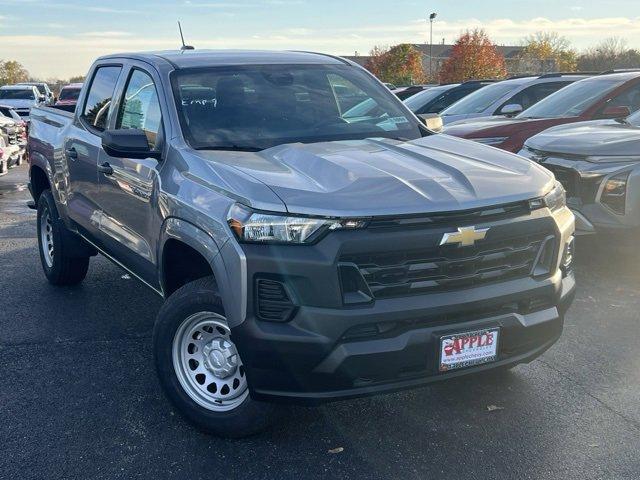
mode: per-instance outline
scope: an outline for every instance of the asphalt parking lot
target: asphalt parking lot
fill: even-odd
[[[462,379],[408,392],[332,404],[317,408],[288,408],[285,422],[260,436],[238,441],[219,440],[196,431],[176,413],[160,391],[151,360],[150,338],[155,315],[162,301],[156,295],[103,258],[93,258],[88,278],[80,287],[55,288],[48,285],[40,267],[35,236],[35,213],[27,209],[26,169],[23,165],[0,179],[0,479],[187,478],[305,479],[310,478],[421,479],[433,478],[500,479],[640,479],[640,255],[608,251],[580,241],[576,268],[580,290],[567,318],[561,342],[539,359],[505,374]]]

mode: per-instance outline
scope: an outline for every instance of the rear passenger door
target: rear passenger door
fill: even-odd
[[[102,134],[109,122],[114,93],[122,70],[122,65],[109,64],[97,66],[90,77],[89,86],[81,105],[78,105],[79,113],[69,131],[61,157],[66,167],[68,182],[68,210],[69,216],[80,228],[83,232],[93,238],[98,234],[100,217],[96,199],[98,184],[97,165],[100,160],[102,150],[101,146]]]
[[[138,159],[112,157],[103,152],[102,164],[108,163],[112,170],[111,174],[99,173],[99,184],[98,201],[101,212],[101,243],[106,250],[126,267],[152,286],[157,288],[156,255],[156,243],[161,226],[161,221],[158,208],[158,170],[161,163],[154,158]],[[139,129],[145,132],[151,151],[162,151],[164,143],[164,132],[162,112],[157,85],[151,71],[135,65],[126,72],[126,81],[119,97],[111,128],[116,129]]]

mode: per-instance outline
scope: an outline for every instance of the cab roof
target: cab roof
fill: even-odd
[[[295,51],[232,50],[170,50],[164,51],[116,54],[100,57],[99,60],[126,58],[139,60],[154,64],[161,62],[168,62],[176,69],[214,66],[264,64],[346,64],[350,65],[351,63],[339,57],[319,53]]]

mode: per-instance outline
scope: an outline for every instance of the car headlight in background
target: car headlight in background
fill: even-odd
[[[627,185],[630,172],[622,172],[624,173],[617,174],[605,180],[602,191],[600,201],[614,212],[621,215],[625,214],[626,204],[626,199]]]
[[[230,227],[240,242],[265,243],[310,244],[328,231],[337,230],[350,230],[364,228],[367,222],[361,219],[331,219],[311,217],[281,215],[254,211],[244,206],[237,204],[230,209],[227,220]]]
[[[507,140],[510,137],[487,137],[483,138],[470,138],[468,139],[482,144],[489,145],[495,145],[500,144]]]
[[[530,208],[533,210],[546,207],[553,211],[557,210],[566,206],[566,193],[564,187],[557,181],[555,181],[554,186],[551,191],[542,197],[536,198],[529,201]]]

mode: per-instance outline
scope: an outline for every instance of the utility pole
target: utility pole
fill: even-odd
[[[432,79],[432,56],[433,48],[432,50],[433,44],[433,22],[437,15],[435,12],[430,14],[429,18],[430,22],[430,30],[429,53],[429,80],[431,83]]]

